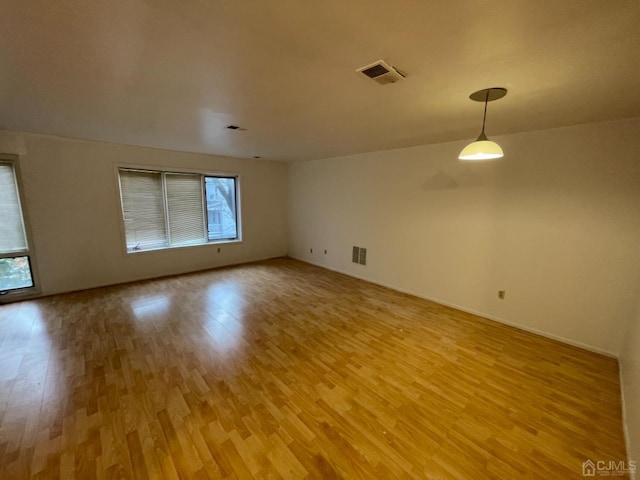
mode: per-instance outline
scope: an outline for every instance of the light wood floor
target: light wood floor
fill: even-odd
[[[583,460],[625,460],[617,361],[406,295],[292,260],[279,260],[57,296],[0,306],[0,478],[136,478],[299,478],[560,479],[581,478]]]

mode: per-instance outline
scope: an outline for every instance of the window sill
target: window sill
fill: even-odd
[[[39,289],[35,287],[29,287],[25,288],[10,290],[6,291],[6,293],[0,294],[0,304],[14,302],[14,301],[25,300],[34,297],[39,296],[41,293]]]
[[[185,245],[178,245],[166,247],[149,248],[137,250],[126,250],[126,255],[137,255],[145,253],[149,253],[180,249],[189,248],[216,247],[216,246],[242,244],[244,240],[240,239],[234,239],[232,240],[218,240],[210,241],[205,243]]]

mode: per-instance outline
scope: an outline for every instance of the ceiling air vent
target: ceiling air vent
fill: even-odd
[[[356,70],[371,79],[382,85],[393,83],[406,77],[407,76],[392,66],[381,60],[369,65],[360,68]]]

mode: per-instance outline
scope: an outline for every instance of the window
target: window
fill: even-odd
[[[203,244],[209,242],[234,241],[239,240],[237,205],[237,178],[202,174],[140,170],[121,168],[119,172],[122,210],[124,222],[127,252]]]
[[[235,178],[223,177],[215,177],[207,176],[205,179],[205,185],[207,208],[207,217],[208,225],[207,232],[209,240],[217,240],[227,238],[234,238],[237,236],[236,207],[236,193]]]
[[[15,169],[13,160],[9,160],[4,157],[0,157],[0,293],[13,292],[35,287],[30,260],[30,254],[20,200]]]

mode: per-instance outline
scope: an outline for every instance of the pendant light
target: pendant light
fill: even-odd
[[[470,95],[471,100],[477,101],[485,103],[482,130],[477,140],[471,143],[464,148],[459,155],[459,160],[486,160],[499,158],[503,157],[504,153],[498,144],[488,139],[485,134],[485,128],[487,109],[487,103],[491,101],[497,100],[505,96],[507,92],[506,88],[494,87],[477,91]]]

